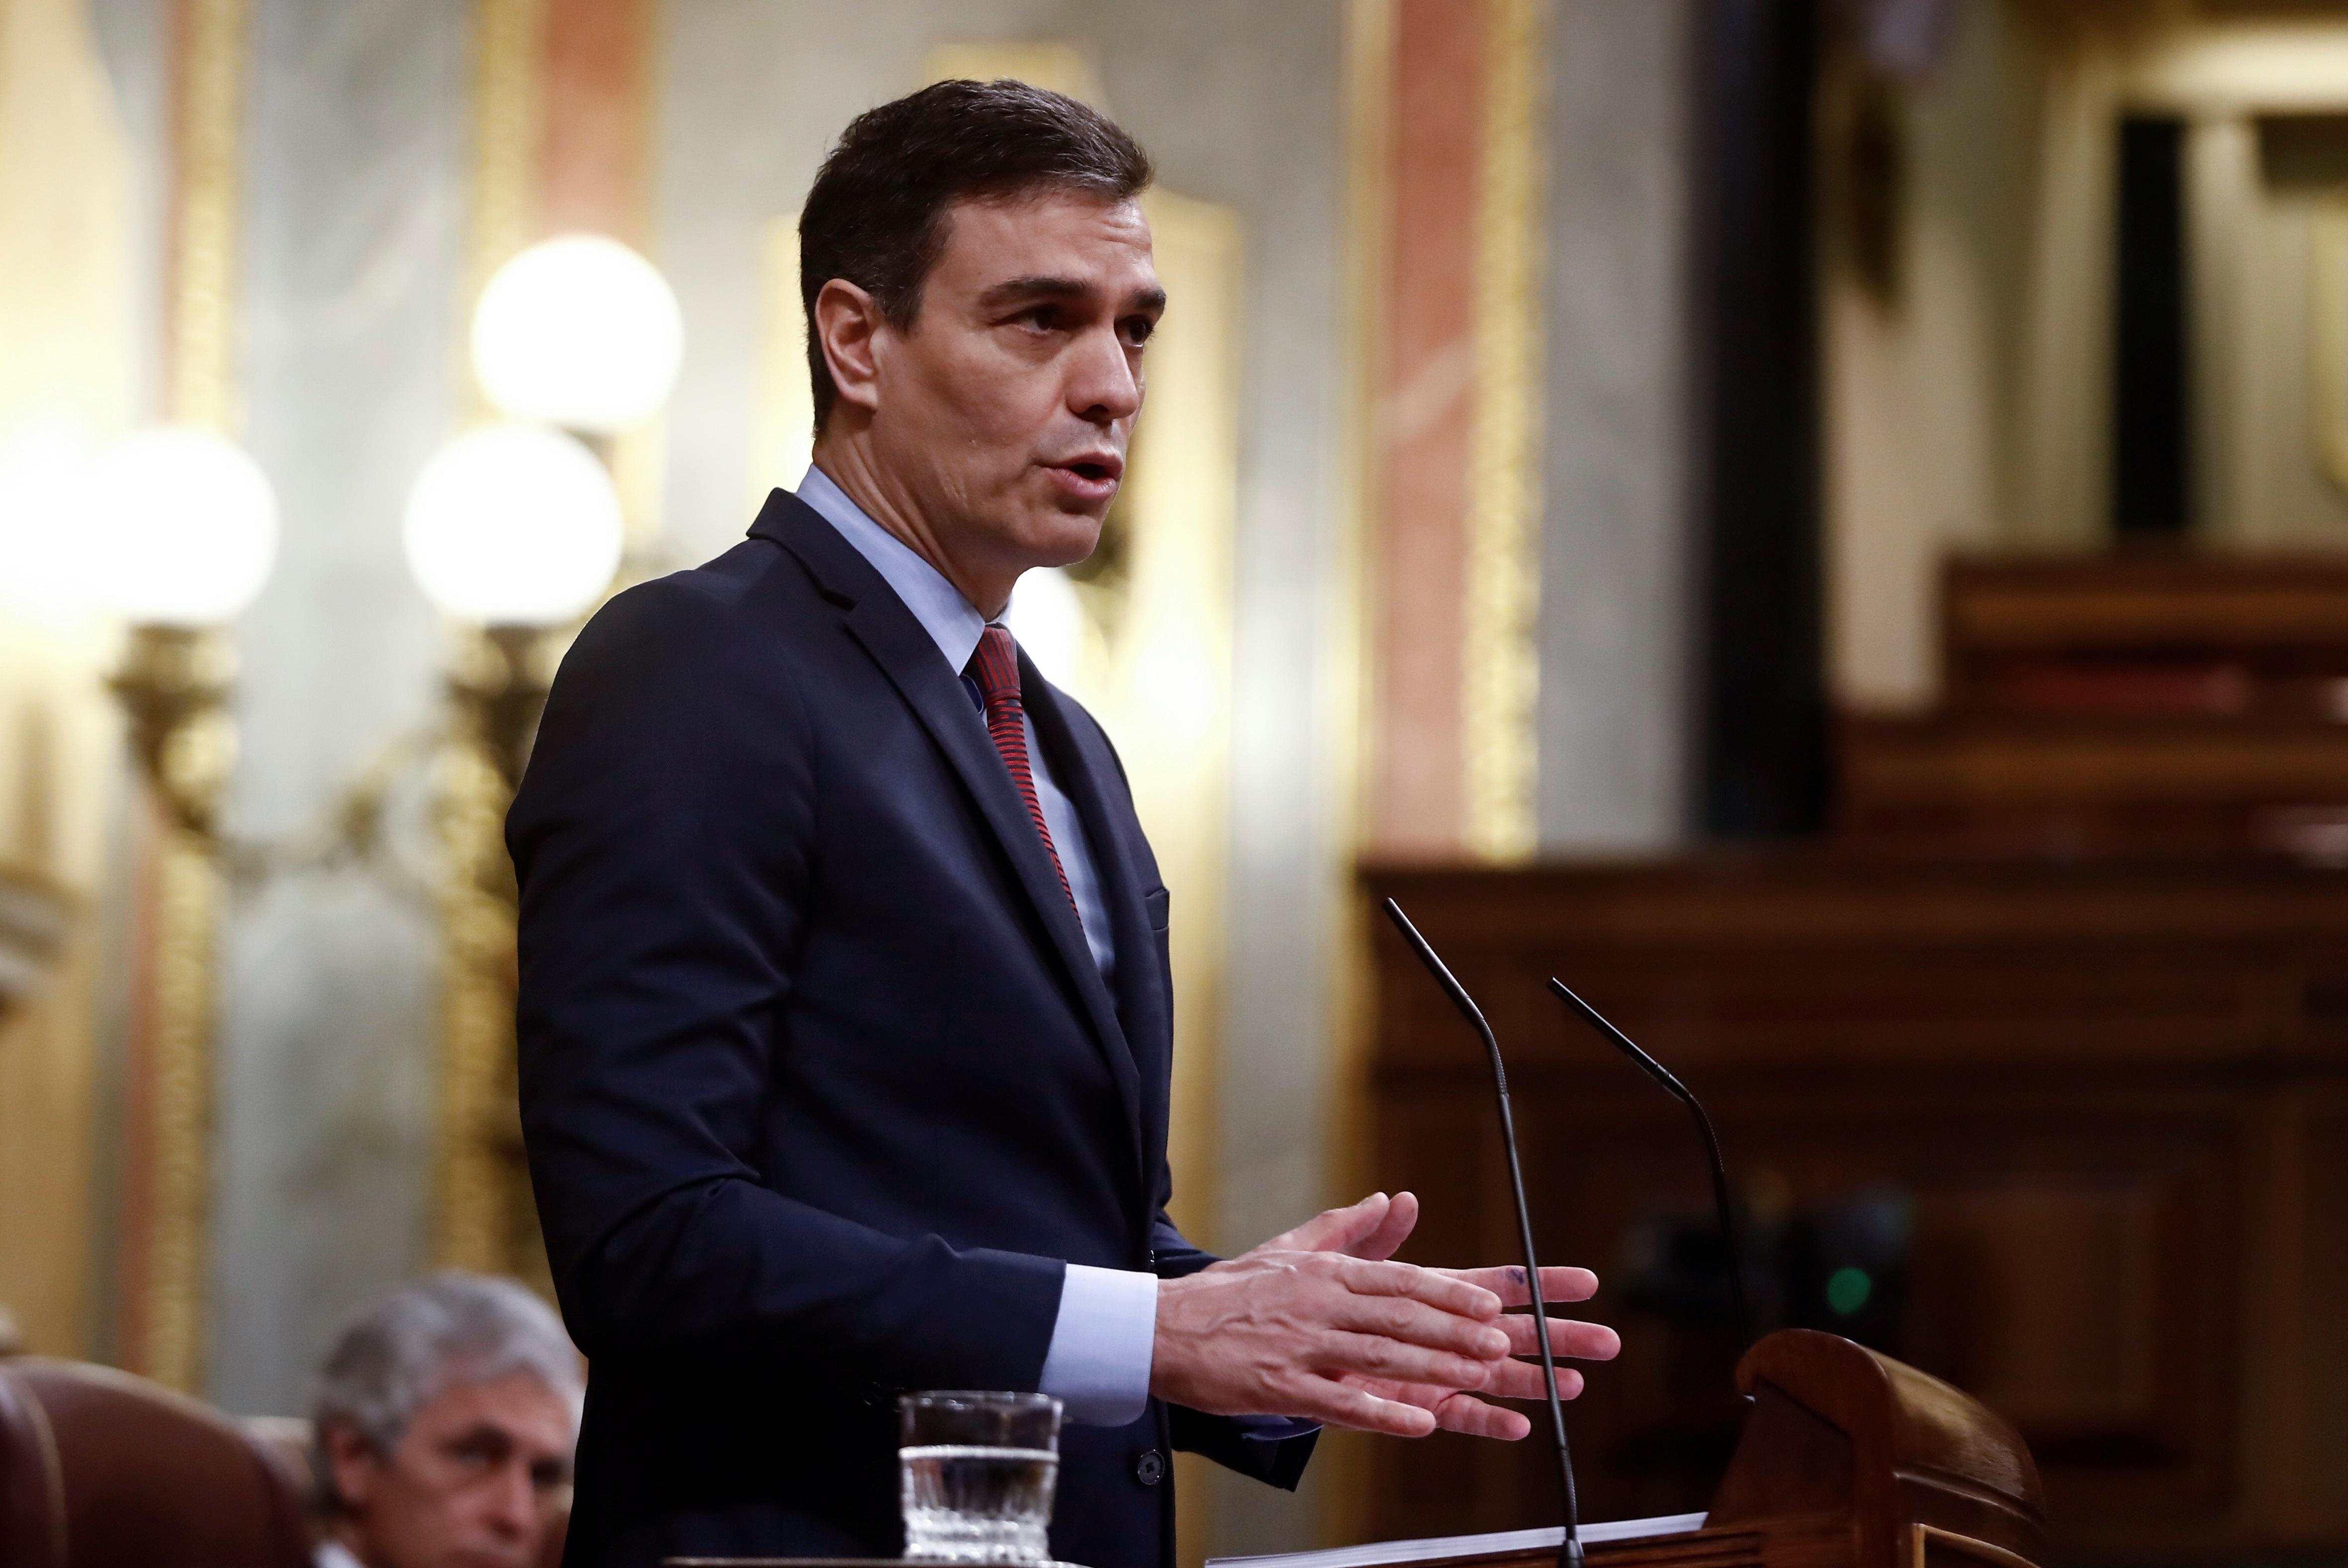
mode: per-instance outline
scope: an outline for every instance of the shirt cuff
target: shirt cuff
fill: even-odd
[[[1069,1264],[1067,1267],[1057,1315],[1040,1379],[1040,1392],[1062,1400],[1066,1421],[1085,1426],[1124,1426],[1139,1418],[1147,1410],[1152,1362],[1159,1280],[1154,1274]]]

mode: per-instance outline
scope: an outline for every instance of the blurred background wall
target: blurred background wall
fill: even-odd
[[[1143,808],[1173,864],[1185,1034],[1175,1147],[1184,1222],[1231,1250],[1396,1174],[1395,1031],[1430,1028],[1380,987],[1359,870],[1460,872],[1470,909],[1509,910],[1523,868],[1707,865],[1723,844],[1831,847],[1869,831],[2063,860],[2185,838],[2250,862],[2335,860],[2344,802],[2324,584],[2348,521],[2348,12],[2331,5],[2039,0],[998,0],[838,5],[743,0],[0,0],[0,1297],[31,1347],[148,1370],[242,1413],[299,1408],[328,1335],[356,1305],[435,1263],[538,1271],[512,1140],[495,811],[511,704],[561,655],[561,626],[501,644],[418,586],[402,530],[417,473],[492,409],[473,372],[469,324],[489,278],[536,240],[591,232],[633,246],[674,289],[683,359],[658,410],[600,435],[630,581],[719,552],[807,455],[792,220],[828,141],[856,111],[949,72],[1015,73],[1097,100],[1153,151],[1176,338],[1107,566],[1022,592],[1024,623],[1133,754],[1163,746]],[[1970,636],[1952,559],[2250,564],[2311,628],[2287,656],[2159,628],[2042,677],[2024,742],[1966,718],[1957,661],[2021,656]],[[181,644],[126,634],[124,546],[68,504],[75,465],[157,419],[225,435],[258,463],[278,518],[264,582]],[[1371,1529],[1377,1460],[1339,1443],[1296,1501],[1191,1471],[1189,1553],[1297,1547]],[[2097,817],[2100,780],[2168,778],[2126,747],[2054,760],[2046,805],[2026,746],[2085,745],[2143,706],[2208,731],[2167,803]],[[142,749],[171,690],[158,648],[226,694],[203,743]],[[1513,952],[1581,951],[1582,915],[1489,914]],[[1169,659],[1213,694],[1179,733],[1150,696]],[[1475,1519],[1507,1523],[1530,1504],[1461,1483]],[[2268,1541],[2331,1542],[2328,1501]],[[178,810],[220,779],[215,821]],[[1484,1242],[1430,1212],[1444,1244]]]

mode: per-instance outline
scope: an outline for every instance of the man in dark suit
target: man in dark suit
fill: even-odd
[[[1390,1261],[1416,1215],[1413,1199],[1374,1196],[1224,1263],[1189,1244],[1167,1220],[1168,901],[1114,751],[1091,716],[1040,677],[996,621],[1021,571],[1082,559],[1095,544],[1143,397],[1142,347],[1163,305],[1138,204],[1149,164],[1125,133],[1079,104],[1014,84],[945,83],[860,117],[824,164],[800,222],[819,443],[799,493],[772,496],[744,542],[706,566],[627,591],[594,616],[563,665],[508,828],[521,889],[520,1087],[532,1176],[563,1313],[592,1366],[570,1545],[573,1563],[650,1564],[664,1554],[886,1555],[899,1551],[892,1398],[917,1388],[1042,1389],[1066,1405],[1053,1550],[1090,1568],[1167,1568],[1173,1546],[1169,1449],[1189,1449],[1277,1485],[1293,1486],[1321,1422],[1416,1436],[1437,1428],[1520,1438],[1525,1418],[1474,1396],[1538,1397],[1521,1271],[1424,1269]],[[1556,1320],[1560,1353],[1612,1355],[1610,1330]],[[1543,1280],[1552,1300],[1588,1296],[1588,1272],[1558,1268]]]

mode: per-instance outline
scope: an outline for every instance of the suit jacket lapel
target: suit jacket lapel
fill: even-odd
[[[1053,776],[1075,806],[1086,833],[1101,886],[1101,899],[1111,921],[1120,1018],[1127,1044],[1134,1049],[1146,1085],[1156,1079],[1143,1053],[1152,1045],[1158,1052],[1170,1052],[1170,1039],[1165,1039],[1169,978],[1158,968],[1155,934],[1146,920],[1143,876],[1131,853],[1124,823],[1131,821],[1130,810],[1114,817],[1104,779],[1119,766],[1084,726],[1067,716],[1065,696],[1042,677],[1023,653],[1021,659],[1024,693],[1042,746],[1049,755]]]
[[[1079,996],[1131,1123],[1138,1130],[1139,1089],[1133,1057],[1123,1037],[1115,1006],[1044,845],[956,671],[951,671],[919,621],[863,557],[814,511],[780,490],[774,492],[750,532],[775,539],[801,561],[844,610],[845,626],[887,676],[953,767],[1007,855],[1018,880]]]

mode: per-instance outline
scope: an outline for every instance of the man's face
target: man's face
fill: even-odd
[[[536,1562],[572,1467],[573,1418],[569,1405],[533,1374],[517,1371],[485,1382],[459,1383],[442,1391],[417,1411],[389,1458],[377,1455],[353,1433],[335,1431],[327,1439],[338,1491],[349,1510],[347,1543],[369,1568],[526,1568]]]
[[[909,332],[882,328],[873,341],[873,453],[927,523],[938,546],[971,577],[1009,579],[1029,567],[1068,564],[1090,554],[1118,485],[1143,393],[1142,348],[1165,304],[1152,261],[1151,236],[1138,203],[1050,192],[1014,200],[960,201],[949,209],[947,242],[924,284],[919,312]]]

